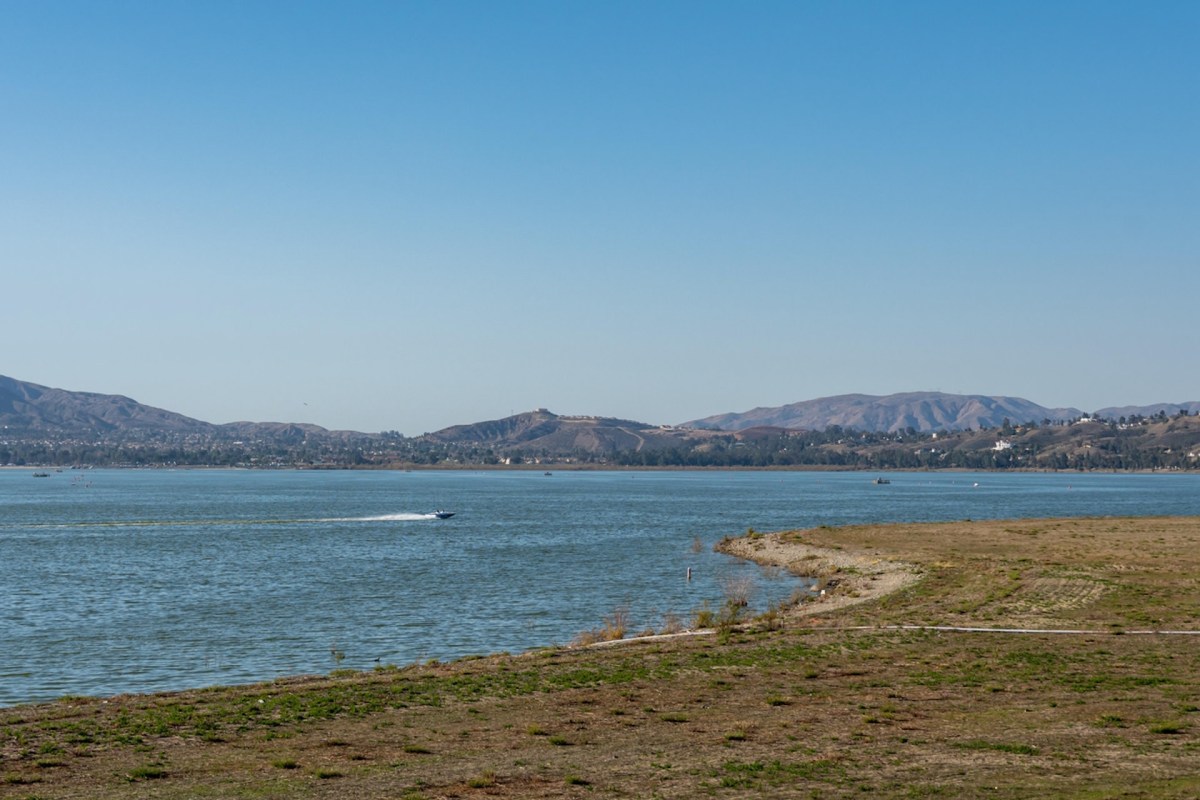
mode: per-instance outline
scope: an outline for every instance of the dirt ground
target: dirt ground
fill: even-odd
[[[725,618],[711,634],[635,640],[607,647],[578,647],[165,695],[80,699],[0,710],[0,798],[328,798],[787,797],[1190,798],[1200,794],[1200,635],[1200,557],[1200,518],[1097,518],[824,528],[729,539],[721,549],[819,578],[822,589],[750,623]],[[1079,633],[1008,633],[999,629],[1067,630]]]

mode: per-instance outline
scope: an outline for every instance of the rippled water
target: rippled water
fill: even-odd
[[[877,486],[863,473],[641,472],[437,472],[69,471],[34,480],[29,470],[0,471],[0,706],[76,694],[98,695],[256,681],[287,674],[310,673],[565,643],[621,606],[629,610],[634,628],[661,627],[666,613],[685,619],[702,604],[719,605],[725,581],[753,578],[758,607],[793,592],[796,580],[710,552],[719,537],[743,532],[864,522],[1109,514],[1200,514],[1200,475],[893,474],[889,485]],[[445,507],[458,515],[437,521],[428,512]]]

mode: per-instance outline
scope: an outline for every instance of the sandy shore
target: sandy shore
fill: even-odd
[[[766,565],[787,569],[794,574],[818,579],[818,589],[810,601],[795,605],[788,613],[797,616],[825,613],[855,604],[870,601],[912,585],[921,578],[921,570],[914,565],[887,559],[872,554],[820,547],[804,543],[800,538],[802,531],[785,533],[755,534],[724,540],[716,546],[717,551]]]

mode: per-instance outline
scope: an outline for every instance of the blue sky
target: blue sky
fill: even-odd
[[[1195,313],[1200,280],[1200,2],[228,2],[0,0],[0,294],[5,321],[0,374],[71,390],[116,393],[213,422],[282,420],[409,435],[539,407],[665,423],[836,394],[929,390],[1022,396],[1046,405],[1084,408],[1200,399]]]

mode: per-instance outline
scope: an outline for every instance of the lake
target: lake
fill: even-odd
[[[78,695],[160,691],[438,659],[567,643],[618,609],[627,609],[634,630],[663,627],[670,614],[686,622],[697,608],[719,606],[728,582],[753,580],[756,608],[787,597],[803,584],[796,579],[712,552],[712,545],[725,535],[849,523],[1094,515],[1200,515],[1200,475],[890,473],[891,484],[874,485],[871,474],[816,472],[662,472],[370,471],[70,470],[35,479],[31,470],[5,469],[0,478],[0,706]],[[428,513],[441,507],[457,513],[452,519],[436,520]]]

